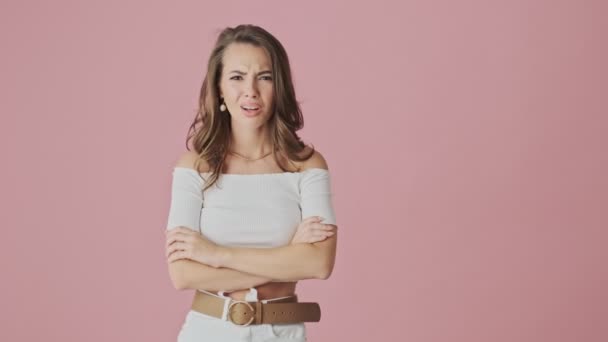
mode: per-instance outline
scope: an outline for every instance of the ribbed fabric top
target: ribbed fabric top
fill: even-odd
[[[199,173],[194,169],[182,167],[174,167],[173,173],[170,208],[167,229],[182,226],[198,231],[215,243],[226,246],[257,247],[276,247],[289,244],[301,220],[311,216],[320,216],[326,219],[322,223],[337,224],[332,203],[332,195],[329,170],[314,167],[300,172],[269,173],[261,174],[221,174],[216,184],[203,193],[202,189],[211,172]]]

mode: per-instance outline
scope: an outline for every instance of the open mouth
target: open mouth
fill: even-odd
[[[241,106],[242,109],[250,111],[255,111],[260,109],[260,107],[255,107]]]
[[[241,107],[247,115],[248,114],[256,114],[262,109],[259,107],[253,107],[245,106],[241,106]]]

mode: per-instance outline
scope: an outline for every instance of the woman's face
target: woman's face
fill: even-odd
[[[270,58],[264,49],[247,43],[232,43],[227,47],[223,57],[223,68],[220,80],[220,95],[223,99],[234,123],[241,123],[258,127],[264,125],[270,116],[273,97],[273,77]]]

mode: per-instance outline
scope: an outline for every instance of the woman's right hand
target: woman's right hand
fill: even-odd
[[[298,226],[295,234],[291,241],[291,244],[302,243],[312,243],[322,241],[326,239],[326,238],[335,234],[334,227],[335,226],[331,225],[320,223],[324,219],[320,217],[316,216],[312,216],[303,220]]]

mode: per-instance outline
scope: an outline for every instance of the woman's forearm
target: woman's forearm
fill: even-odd
[[[178,289],[203,289],[209,291],[234,291],[253,287],[273,281],[272,279],[265,277],[228,268],[217,268],[210,266],[188,259],[182,259],[169,263],[169,273],[175,288]]]
[[[257,275],[278,281],[296,281],[306,279],[327,279],[332,271],[335,258],[336,236],[332,236],[323,241],[315,243],[301,243],[273,248],[259,248],[225,247],[221,249],[219,260],[219,266]]]

